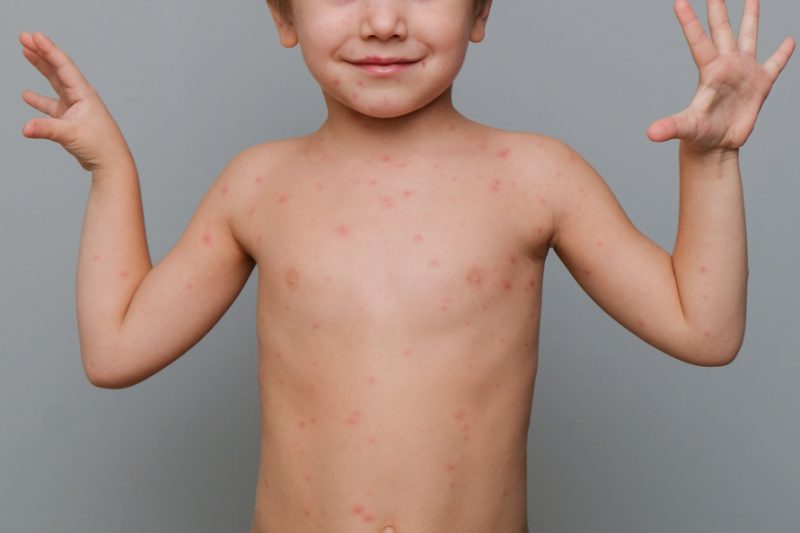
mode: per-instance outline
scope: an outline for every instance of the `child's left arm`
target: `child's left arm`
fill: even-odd
[[[678,233],[672,257],[634,229],[608,188],[594,170],[567,147],[560,150],[561,158],[570,168],[570,179],[561,192],[553,246],[568,268],[593,299],[623,325],[654,346],[688,363],[714,367],[732,362],[739,350],[744,336],[747,281],[747,251],[738,152],[751,133],[761,106],[794,50],[795,40],[788,38],[762,66],[756,59],[759,0],[746,0],[738,41],[733,35],[724,0],[708,0],[710,39],[687,0],[677,0],[674,8],[701,76],[694,98],[684,111],[654,122],[646,133],[652,141],[680,140],[680,209]]]

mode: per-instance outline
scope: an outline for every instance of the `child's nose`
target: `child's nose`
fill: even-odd
[[[363,39],[376,38],[384,42],[393,39],[405,40],[407,34],[407,26],[405,12],[405,0],[366,0],[361,27],[361,35]]]

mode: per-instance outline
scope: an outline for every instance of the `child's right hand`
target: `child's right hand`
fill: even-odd
[[[42,33],[23,32],[19,38],[23,47],[23,54],[49,81],[58,96],[58,100],[29,91],[23,92],[23,98],[29,105],[51,117],[30,120],[24,126],[23,135],[28,138],[52,140],[60,144],[77,159],[83,168],[89,171],[112,167],[120,161],[131,157],[126,141],[113,118],[95,90],[86,80],[70,58]]]

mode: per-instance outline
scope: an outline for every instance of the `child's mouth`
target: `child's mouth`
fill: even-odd
[[[370,73],[380,75],[392,75],[404,71],[418,62],[417,60],[401,58],[392,58],[369,57],[359,60],[349,62],[355,66]]]

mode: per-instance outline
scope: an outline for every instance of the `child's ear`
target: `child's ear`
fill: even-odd
[[[280,43],[283,47],[292,48],[298,44],[298,38],[294,27],[291,21],[286,18],[273,7],[271,3],[267,2],[279,36]]]
[[[486,0],[483,6],[477,13],[473,25],[472,31],[470,35],[470,40],[476,43],[480,42],[484,39],[486,31],[486,26],[491,8],[492,0]]]

